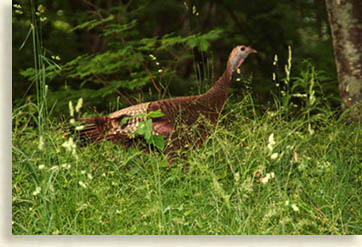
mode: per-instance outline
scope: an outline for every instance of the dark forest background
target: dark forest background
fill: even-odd
[[[263,109],[270,107],[270,100],[281,91],[277,85],[281,84],[286,76],[284,67],[288,62],[288,46],[291,46],[292,58],[291,78],[301,78],[313,70],[318,79],[320,90],[315,93],[324,97],[330,106],[339,106],[336,69],[334,61],[332,44],[324,0],[252,0],[201,1],[155,0],[81,0],[75,1],[65,0],[37,1],[14,1],[13,16],[13,105],[17,106],[29,101],[35,101],[35,91],[34,82],[37,76],[34,66],[34,50],[30,31],[32,22],[37,24],[41,52],[45,62],[48,107],[55,113],[63,113],[67,111],[68,101],[83,98],[87,111],[95,112],[115,110],[136,103],[173,96],[198,94],[206,91],[224,70],[228,56],[233,47],[240,44],[250,45],[258,51],[257,55],[249,58],[241,67],[241,72],[233,82],[231,90],[231,100],[240,100],[246,92],[251,93],[256,104]],[[35,16],[33,22],[30,4],[34,4]],[[300,93],[307,90],[305,86],[300,88]]]

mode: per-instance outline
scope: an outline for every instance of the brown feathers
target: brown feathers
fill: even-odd
[[[84,127],[80,128],[79,133],[81,140],[88,140],[92,142],[97,142],[105,140],[110,140],[116,143],[125,143],[134,138],[133,132],[137,130],[139,123],[146,119],[144,115],[154,111],[161,110],[164,116],[152,119],[152,134],[157,135],[162,135],[166,141],[165,153],[181,148],[186,150],[188,145],[200,145],[215,124],[222,110],[227,97],[229,87],[232,74],[243,62],[250,53],[255,53],[256,51],[249,47],[243,46],[237,46],[230,54],[225,71],[212,88],[204,94],[195,96],[173,98],[140,104],[128,107],[112,113],[106,117],[99,117],[80,119]]]

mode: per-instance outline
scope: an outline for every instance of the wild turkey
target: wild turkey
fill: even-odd
[[[108,116],[80,119],[84,127],[79,133],[81,139],[88,139],[93,142],[99,142],[105,140],[110,140],[116,143],[126,143],[131,141],[135,137],[131,135],[137,128],[140,122],[144,121],[145,117],[139,116],[140,113],[148,113],[154,111],[161,110],[164,116],[152,119],[152,133],[155,135],[162,135],[166,141],[165,153],[179,149],[185,149],[190,144],[196,144],[200,145],[209,132],[210,126],[214,126],[222,110],[227,97],[232,75],[247,57],[251,53],[257,53],[251,47],[240,45],[233,49],[228,59],[226,69],[222,76],[216,82],[213,87],[204,94],[193,96],[172,98],[139,104],[122,109],[112,113]],[[122,122],[123,118],[128,118],[127,120]],[[196,130],[191,135],[192,129]],[[198,121],[201,117],[204,121]]]

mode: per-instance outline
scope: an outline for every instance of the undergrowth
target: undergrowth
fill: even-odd
[[[136,147],[127,150],[108,141],[80,148],[64,139],[59,123],[50,123],[49,128],[39,140],[36,128],[30,126],[32,116],[23,108],[13,112],[13,209],[12,234],[361,234],[362,205],[361,196],[362,175],[361,161],[362,131],[359,123],[345,124],[342,117],[337,119],[333,114],[324,114],[318,121],[318,126],[312,133],[304,119],[286,120],[279,111],[269,112],[248,117],[245,112],[252,112],[252,104],[246,97],[244,101],[229,106],[215,131],[199,149],[187,151],[187,160],[176,160],[171,169],[166,157],[160,152],[144,152]],[[189,166],[186,171],[184,167],[186,162]]]

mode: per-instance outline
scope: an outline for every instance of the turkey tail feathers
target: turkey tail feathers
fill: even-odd
[[[108,139],[110,138],[105,138],[105,135],[108,128],[107,123],[109,118],[105,117],[101,116],[102,117],[95,117],[89,118],[77,119],[75,120],[81,123],[81,125],[77,127],[73,126],[70,127],[69,130],[70,133],[65,136],[66,137],[73,135],[74,135],[78,136],[80,141],[81,145],[85,145],[89,143],[90,142],[100,142],[104,140],[104,139]]]

